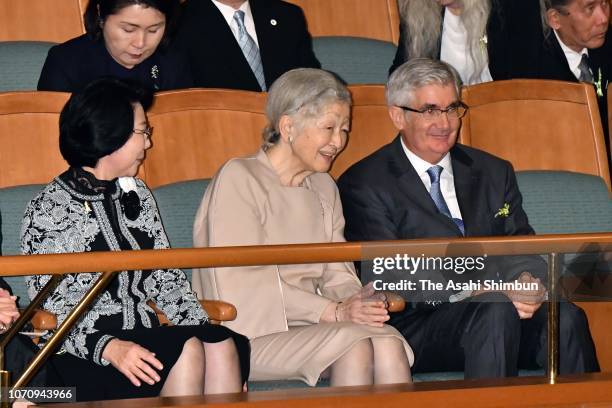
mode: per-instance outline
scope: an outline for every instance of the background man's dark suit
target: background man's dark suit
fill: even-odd
[[[225,88],[262,91],[230,28],[218,8],[209,0],[189,0],[184,9],[175,43],[186,55],[191,66],[195,87]],[[278,0],[249,0],[255,26],[267,88],[283,73],[294,68],[305,67],[320,68],[320,64],[313,53],[311,40],[302,10],[297,6]]]
[[[517,366],[534,368],[545,363],[545,349],[542,335],[545,319],[545,307],[541,307],[531,319],[520,320],[512,303],[503,300],[499,294],[486,294],[478,297],[488,302],[443,303],[434,308],[411,307],[401,314],[392,317],[391,323],[401,331],[413,348],[416,357],[413,371],[464,370],[467,378],[516,375]],[[394,141],[351,167],[341,177],[338,182],[346,221],[345,233],[347,240],[378,240],[447,237],[460,237],[461,233],[453,221],[439,212],[421,180],[405,154],[399,136]],[[457,144],[450,150],[457,199],[465,226],[466,236],[525,235],[534,234],[524,211],[514,172],[510,163],[478,150]],[[598,369],[589,332],[583,312],[571,304],[562,304],[561,340],[565,348],[561,360],[561,372],[572,372]],[[544,280],[545,263],[537,256],[504,257],[487,260],[487,278],[514,281],[524,270]],[[508,217],[495,217],[496,212],[507,203],[510,209]],[[575,339],[579,337],[580,346],[567,344],[570,331]],[[505,340],[487,337],[496,332],[505,334]],[[590,357],[582,358],[581,348],[584,344]],[[525,349],[524,344],[534,345]]]
[[[540,9],[537,1],[533,1],[529,8],[525,10],[523,16],[515,15],[508,23],[512,25],[516,37],[520,36],[521,40],[511,43],[509,53],[513,55],[514,61],[508,73],[508,79],[521,78],[546,79],[579,82],[572,72],[560,44],[552,30],[545,37],[540,16]],[[612,81],[612,31],[608,29],[605,41],[602,47],[588,50],[591,68],[595,81],[599,81],[599,74],[601,70],[601,81],[603,96],[598,96],[598,102],[605,135],[608,135],[607,114],[607,84]],[[605,144],[610,144],[607,136]]]

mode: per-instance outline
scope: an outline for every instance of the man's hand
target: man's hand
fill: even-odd
[[[137,344],[130,341],[125,341],[117,339],[112,339],[106,346],[103,353],[102,358],[108,361],[131,381],[138,388],[141,384],[140,379],[151,385],[161,380],[155,369],[160,370],[164,368],[159,360],[155,358],[155,354]]]
[[[523,272],[515,282],[523,284],[537,284],[537,290],[507,290],[503,292],[513,303],[521,319],[530,319],[540,307],[546,296],[546,290],[539,278],[535,278],[528,272]]]

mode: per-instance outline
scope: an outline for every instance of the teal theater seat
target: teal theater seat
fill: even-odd
[[[396,46],[389,42],[365,38],[353,37],[331,36],[327,37],[313,37],[313,47],[315,55],[321,63],[323,69],[333,72],[349,84],[386,84],[388,75],[388,70],[392,63],[396,50]]]
[[[0,42],[0,92],[23,90],[36,90],[39,77],[49,49],[56,44],[47,42],[27,41],[13,41],[9,42]]]
[[[33,184],[4,188],[0,189],[0,203],[2,255],[17,255],[21,253],[20,247],[21,225],[25,209],[30,200],[36,196],[45,186],[41,184]],[[20,277],[9,277],[5,278],[13,290],[14,294],[19,297],[19,303],[22,308],[29,303],[24,278]]]

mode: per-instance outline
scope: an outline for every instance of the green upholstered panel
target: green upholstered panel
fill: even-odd
[[[13,42],[0,42],[0,91],[27,90],[36,90],[39,77],[49,49],[56,44],[47,42],[25,41],[17,41]]]
[[[591,175],[559,171],[524,171],[517,173],[517,178],[524,200],[524,207],[530,222],[537,234],[608,232],[612,231],[612,202],[606,186],[601,178]],[[594,273],[602,273],[609,274],[611,270],[611,264],[600,257],[598,253],[583,253],[579,254],[563,254],[561,273],[565,275],[590,276]]]
[[[192,235],[194,218],[205,191],[209,183],[208,179],[194,180],[174,183],[156,188],[153,193],[159,209],[164,227],[170,241],[171,247],[176,248],[189,248],[193,247]]]
[[[35,184],[4,188],[0,189],[0,206],[2,241],[2,255],[16,255],[21,253],[20,246],[21,225],[25,209],[30,200],[44,188],[44,185]],[[10,277],[6,279],[13,289],[14,294],[20,297],[20,305],[25,306],[29,301],[23,277]]]
[[[172,248],[193,248],[193,225],[196,212],[199,206],[205,191],[209,183],[208,179],[196,180],[174,183],[156,188],[153,193],[158,206],[164,227],[170,242]],[[191,269],[184,270],[191,281]]]
[[[591,175],[560,171],[523,171],[517,173],[518,184],[524,200],[524,208],[529,218],[529,222],[538,234],[602,232],[612,231],[612,203],[605,184],[601,178]]]
[[[321,63],[323,69],[334,72],[349,84],[385,84],[388,76],[388,70],[391,65],[397,48],[393,43],[372,39],[353,37],[329,36],[331,37],[317,37],[313,39],[313,47],[315,55]]]

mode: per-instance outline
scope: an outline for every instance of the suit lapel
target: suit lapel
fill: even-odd
[[[279,17],[273,14],[267,3],[256,0],[250,0],[251,11],[255,24],[261,58],[267,85],[270,86],[267,79],[272,76],[269,68],[277,65],[276,58],[282,58],[282,53],[277,52],[280,48],[276,46],[277,40],[277,25],[273,25],[270,21],[274,20],[279,24],[283,24],[283,21],[279,21]]]
[[[607,34],[605,43],[602,47],[595,49],[589,49],[589,56],[593,66],[593,73],[595,81],[601,81],[601,87],[604,94],[610,80],[610,76],[612,75],[612,45],[611,47],[612,39],[612,32],[610,29]]]
[[[224,17],[217,7],[209,0],[199,0],[202,4],[202,6],[208,9],[201,15],[209,16],[207,20],[202,22],[204,29],[208,35],[212,35],[215,40],[220,46],[214,47],[219,54],[220,59],[232,74],[239,78],[249,78],[249,81],[254,83],[259,88],[257,80],[248,63],[238,43]],[[227,47],[222,45],[227,43]]]
[[[477,231],[477,203],[473,201],[473,197],[475,196],[480,177],[480,174],[473,169],[472,164],[472,159],[456,145],[451,150],[451,160],[452,164],[456,196],[464,224],[465,232],[466,236],[474,235]]]
[[[446,225],[459,235],[462,234],[454,222],[439,211],[422,181],[406,155],[401,144],[401,136],[398,136],[393,143],[392,161],[389,164],[391,173],[395,175],[398,181],[398,190],[414,205],[421,208],[424,211],[430,214],[433,218]]]
[[[552,31],[544,41],[544,47],[545,53],[551,60],[544,63],[547,67],[543,67],[550,72],[542,78],[546,79],[553,78],[573,82],[577,82],[577,80],[570,68],[567,59],[555,34]]]

